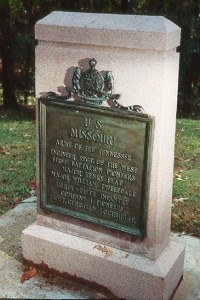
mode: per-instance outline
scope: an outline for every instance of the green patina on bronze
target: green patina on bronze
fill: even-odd
[[[146,233],[149,185],[153,128],[153,118],[147,115],[115,109],[94,106],[71,102],[60,101],[59,97],[39,98],[40,124],[40,170],[41,208],[80,219],[141,237],[145,237]]]

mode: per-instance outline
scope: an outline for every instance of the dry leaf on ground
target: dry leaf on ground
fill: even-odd
[[[96,295],[97,299],[107,299],[106,295],[103,294],[99,292],[98,292],[94,295]]]
[[[174,220],[174,221],[179,219],[179,216],[176,214],[172,213],[172,220]]]
[[[184,162],[188,162],[192,160],[190,157],[189,159],[185,159]]]
[[[184,231],[179,234],[177,235],[180,236],[188,234]]]
[[[5,205],[7,200],[7,196],[5,195],[0,195],[0,206],[1,206]]]
[[[105,251],[105,255],[104,258],[106,258],[112,255],[113,253],[110,249],[107,249],[106,253]]]
[[[30,189],[35,191],[36,189],[36,181],[34,180],[32,181],[30,181],[29,184],[28,184]]]
[[[0,201],[6,201],[7,197],[6,195],[0,195]]]
[[[23,275],[21,277],[20,282],[23,283],[27,280],[29,280],[34,277],[36,276],[37,270],[34,268],[29,268],[31,269],[23,273]]]
[[[186,198],[183,197],[179,197],[181,198],[175,198],[174,197],[173,202],[177,202],[176,203],[182,202],[189,199],[189,197],[184,197]]]
[[[178,180],[182,181],[183,179],[181,175],[177,174],[175,174],[175,176],[177,179]]]
[[[95,246],[94,247],[94,248],[99,250],[104,253],[105,253],[104,259],[105,258],[106,258],[112,255],[113,253],[110,249],[105,246],[97,245]]]
[[[10,153],[10,151],[3,146],[0,146],[0,152],[1,154],[5,154],[9,155]]]
[[[37,181],[33,180],[29,182],[28,185],[30,189],[29,193],[33,196],[36,196],[36,182]]]
[[[13,201],[16,205],[17,204],[21,203],[22,199],[21,197],[17,197],[13,199]]]

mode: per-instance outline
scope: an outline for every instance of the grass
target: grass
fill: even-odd
[[[25,198],[35,193],[35,175],[36,171],[35,158],[35,122],[29,118],[22,119],[19,115],[10,111],[5,111],[1,109],[0,122],[0,184],[0,214],[2,214],[20,202]]]
[[[172,220],[172,230],[183,233],[192,234],[190,235],[200,236],[200,121],[194,120],[186,120],[177,120],[177,124],[176,135],[174,176],[173,195]]]
[[[12,112],[2,112],[0,119],[0,184],[0,214],[5,212],[35,192],[35,175],[36,171],[35,160],[35,122],[29,118],[22,118]],[[177,120],[176,142],[175,153],[175,160],[172,211],[172,230],[177,232],[200,236],[200,146],[200,120]]]

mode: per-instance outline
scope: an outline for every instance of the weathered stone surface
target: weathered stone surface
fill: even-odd
[[[123,251],[114,248],[106,247],[108,255],[106,258],[106,252],[102,250],[105,245],[98,245],[94,242],[54,230],[46,227],[32,224],[24,231],[22,237],[23,253],[23,257],[28,260],[34,262],[34,264],[39,265],[43,262],[48,265],[48,267],[62,272],[66,272],[73,276],[95,282],[109,289],[115,295],[119,297],[132,300],[159,299],[163,299],[168,300],[171,296],[181,278],[184,259],[184,247],[176,243],[170,242],[160,256],[155,261]]]
[[[128,15],[104,14],[78,13],[74,12],[62,12],[56,11],[41,20],[37,22],[35,31],[36,39],[49,42],[50,41],[64,43],[105,46],[108,47],[116,47],[130,49],[130,48],[139,49],[145,49],[166,50],[174,48],[178,46],[180,42],[180,28],[164,17]]]

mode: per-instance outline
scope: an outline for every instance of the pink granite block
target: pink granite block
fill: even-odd
[[[170,230],[174,148],[175,136],[175,128],[178,82],[178,76],[179,54],[175,53],[180,41],[180,29],[170,21],[162,17],[85,14],[65,12],[54,12],[36,24],[36,36],[38,43],[36,50],[36,95],[39,96],[43,92],[52,91],[56,92],[65,90],[65,86],[71,87],[72,67],[81,66],[85,71],[88,67],[89,58],[94,57],[97,61],[97,70],[111,70],[115,81],[114,92],[121,94],[120,103],[125,106],[138,104],[142,106],[146,113],[155,117],[155,122],[150,183],[147,229],[147,237],[143,240],[136,239],[132,245],[123,244],[133,252],[153,259],[158,256],[169,242]],[[97,238],[92,227],[82,231],[83,236],[88,239]],[[39,208],[40,221],[45,223],[46,219],[41,221],[43,213]],[[79,225],[74,229],[75,234],[80,231]],[[116,247],[123,248],[122,242],[118,242]],[[109,233],[105,238],[109,243],[110,239]],[[52,214],[53,219],[57,217]]]
[[[91,282],[95,282],[109,289],[113,294],[124,299],[137,300],[159,300],[163,299],[168,300],[177,286],[182,276],[182,268],[184,256],[184,248],[182,245],[170,242],[160,256],[154,261],[145,257],[139,256],[111,247],[107,247],[109,255],[106,257],[104,252],[100,250],[97,243],[45,227],[33,224],[23,231],[22,237],[23,257],[28,261],[36,265],[44,263],[51,269],[57,270],[63,273],[67,273],[73,276],[86,279]]]

